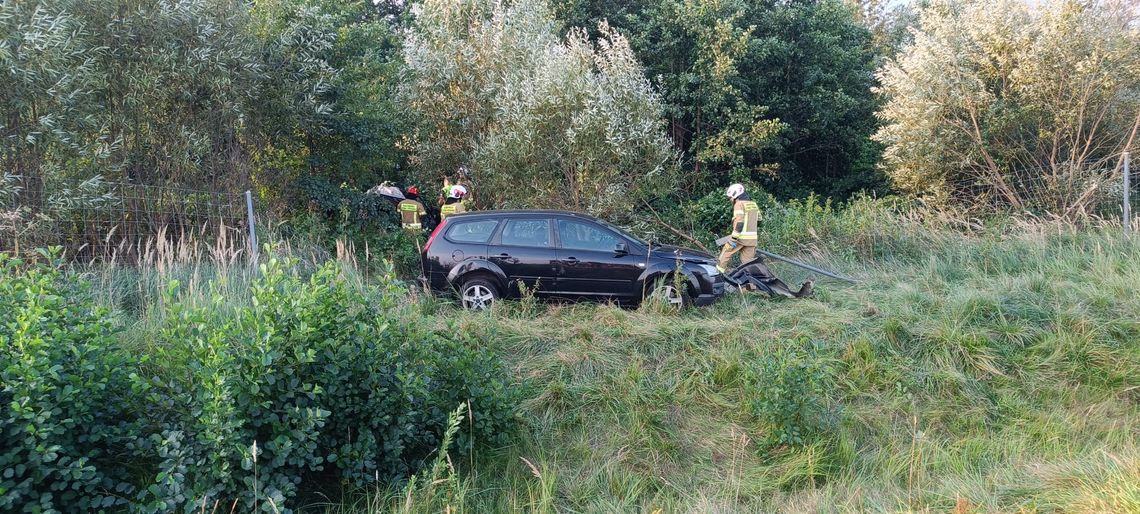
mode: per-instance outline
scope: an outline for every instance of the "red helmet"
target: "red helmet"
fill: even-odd
[[[408,187],[406,193],[409,194],[414,195],[418,195],[418,189],[415,185]]]

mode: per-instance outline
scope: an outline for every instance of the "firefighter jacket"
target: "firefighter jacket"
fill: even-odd
[[[451,215],[465,212],[466,210],[463,202],[458,201],[451,203],[447,203],[440,207],[440,220],[445,219]]]
[[[422,230],[422,225],[421,223],[422,217],[426,215],[426,210],[422,203],[414,199],[405,199],[398,203],[398,209],[400,214],[402,228],[410,230]]]
[[[734,202],[732,228],[731,237],[735,240],[739,241],[742,246],[757,246],[757,229],[760,216],[757,204],[750,199],[747,195],[743,195]]]

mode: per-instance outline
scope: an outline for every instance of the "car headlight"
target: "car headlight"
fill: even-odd
[[[721,274],[720,270],[715,266],[704,264],[699,265],[708,276],[716,276]]]

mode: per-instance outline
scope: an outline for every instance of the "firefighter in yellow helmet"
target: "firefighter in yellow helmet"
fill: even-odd
[[[405,199],[398,203],[398,209],[400,214],[402,227],[410,232],[417,233],[423,229],[422,221],[427,214],[424,205],[419,201],[418,188],[415,186],[409,186],[405,193]]]
[[[741,263],[749,262],[755,258],[757,242],[757,228],[760,216],[758,206],[745,192],[743,184],[736,183],[728,187],[725,194],[733,203],[733,210],[732,231],[729,239],[722,248],[718,262],[718,268],[725,271],[734,255],[740,253]]]
[[[464,186],[456,184],[451,187],[445,200],[440,210],[440,215],[441,221],[451,215],[465,212],[466,210],[463,200],[467,194],[467,190]]]

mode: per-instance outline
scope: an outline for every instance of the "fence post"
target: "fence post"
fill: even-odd
[[[247,209],[247,221],[249,229],[250,246],[252,263],[256,266],[258,259],[258,246],[255,228],[255,220],[254,215],[252,194],[250,190],[244,192]]]
[[[1124,152],[1123,155],[1122,175],[1123,179],[1123,196],[1122,221],[1124,234],[1129,234],[1131,229],[1132,218],[1130,200],[1130,191],[1131,187],[1130,180],[1130,152]]]

